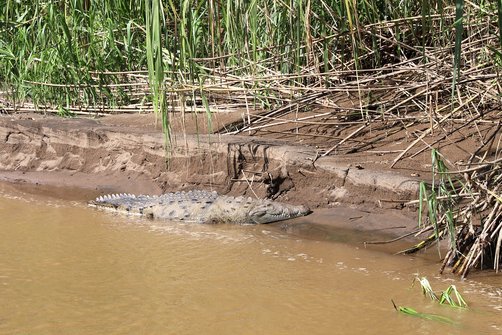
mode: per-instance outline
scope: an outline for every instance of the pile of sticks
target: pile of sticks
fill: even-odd
[[[500,136],[495,152],[490,155],[488,150],[481,156],[473,156],[473,161],[468,164],[466,169],[462,171],[463,179],[463,191],[464,195],[456,215],[456,220],[459,227],[455,240],[455,246],[450,249],[443,262],[442,270],[447,266],[451,266],[452,272],[465,277],[471,269],[481,267],[492,267],[498,274],[502,260],[502,156],[501,158]],[[499,124],[498,130],[502,129]]]

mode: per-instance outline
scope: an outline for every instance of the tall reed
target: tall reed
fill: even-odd
[[[149,75],[149,79],[166,81],[171,88],[180,85],[206,83],[212,71],[223,71],[239,77],[268,78],[272,73],[297,74],[287,84],[300,87],[320,82],[327,87],[339,84],[334,78],[319,75],[338,68],[365,70],[399,61],[400,55],[410,58],[431,47],[448,48],[451,42],[451,36],[455,36],[454,61],[455,74],[459,71],[461,64],[461,41],[464,35],[463,0],[450,1],[372,0],[359,1],[341,0],[312,1],[306,0],[272,1],[268,0],[238,1],[150,0],[131,1],[91,0],[33,1],[30,5],[12,0],[2,0],[0,47],[0,81],[17,100],[28,99],[39,104],[127,104],[131,98],[127,86],[117,87],[110,84],[127,83],[139,79],[124,73],[157,68],[156,76]],[[396,39],[393,51],[380,48],[381,37]],[[256,98],[269,95],[270,91],[255,82]],[[482,2],[475,1],[484,7],[479,13],[479,24],[490,8]],[[454,23],[447,18],[452,5],[457,6]],[[497,0],[498,16],[502,18],[500,0]],[[152,96],[158,96],[157,88],[152,84]],[[150,53],[155,54],[155,64],[151,64]],[[277,101],[266,99],[266,103],[274,105]],[[392,22],[383,30],[381,23]],[[159,77],[167,70],[166,78]],[[414,50],[406,45],[419,47]]]

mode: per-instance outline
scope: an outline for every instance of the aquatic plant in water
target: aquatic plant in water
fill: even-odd
[[[426,277],[416,277],[414,281],[419,281],[423,295],[426,296],[432,300],[437,302],[442,305],[446,305],[452,307],[463,308],[467,308],[467,303],[454,285],[450,285],[447,289],[443,291],[439,294],[435,292]],[[419,318],[453,324],[453,320],[447,317],[435,314],[417,312],[414,308],[402,306],[397,306],[393,300],[391,300],[395,309],[401,313]]]

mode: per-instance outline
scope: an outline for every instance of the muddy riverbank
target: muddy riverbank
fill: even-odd
[[[25,192],[52,196],[60,199],[73,200],[85,205],[87,201],[103,194],[114,193],[158,194],[180,190],[201,189],[215,190],[222,194],[239,195],[262,198],[267,197],[288,203],[308,205],[314,213],[292,224],[286,223],[281,227],[290,234],[298,234],[321,240],[329,238],[331,228],[358,231],[360,238],[356,243],[392,240],[396,236],[408,235],[417,229],[417,209],[412,202],[416,199],[419,180],[428,178],[423,160],[403,163],[400,169],[384,169],[385,164],[374,164],[379,156],[369,152],[355,156],[338,154],[320,158],[316,147],[311,144],[252,136],[228,136],[217,134],[202,135],[205,127],[195,127],[197,122],[185,122],[186,134],[173,134],[171,148],[166,152],[165,138],[153,115],[147,114],[112,115],[100,118],[75,118],[65,119],[49,115],[25,113],[0,116],[0,182],[6,182]],[[412,240],[407,240],[405,245],[392,244],[389,248],[379,244],[377,248],[394,253],[412,245]],[[230,115],[216,115],[214,120],[215,129],[230,121]],[[307,229],[310,223],[315,223],[315,229]]]
[[[241,136],[204,135],[195,133],[194,128],[188,128],[187,135],[175,134],[166,159],[166,150],[163,133],[155,123],[154,116],[141,114],[111,116],[98,119],[90,118],[63,119],[58,117],[36,114],[20,113],[0,117],[0,180],[11,182],[58,186],[85,190],[85,197],[92,197],[107,193],[120,192],[155,194],[179,190],[198,189],[212,189],[224,194],[267,197],[290,203],[303,203],[318,211],[323,208],[351,207],[375,214],[394,209],[402,209],[404,203],[416,198],[418,181],[417,177],[379,169],[364,168],[356,161],[347,161],[338,156],[318,157],[315,147],[278,140]],[[382,221],[374,223],[384,228],[396,226],[395,222]],[[403,217],[412,219],[416,213],[406,208]]]
[[[318,158],[315,148],[284,141],[241,136],[199,135],[189,133],[185,135],[173,134],[173,145],[166,158],[163,133],[155,125],[141,124],[142,119],[151,120],[153,115],[127,115],[98,119],[65,119],[35,114],[17,114],[0,117],[0,138],[3,142],[0,151],[0,169],[4,178],[17,178],[51,184],[55,182],[63,184],[97,188],[113,188],[117,190],[146,191],[151,194],[196,186],[209,187],[225,193],[266,195],[288,201],[302,200],[314,207],[326,207],[337,202],[356,204],[361,203],[378,205],[381,200],[391,203],[398,200],[406,201],[415,197],[418,179],[412,176],[387,171],[363,168],[357,163],[344,160],[339,156]],[[51,177],[57,172],[62,177]]]

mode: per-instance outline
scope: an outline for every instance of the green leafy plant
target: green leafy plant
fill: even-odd
[[[442,272],[447,265],[452,266],[452,271],[465,277],[471,268],[484,265],[484,261],[491,260],[494,268],[497,272],[502,261],[501,253],[502,243],[497,242],[501,240],[502,213],[500,209],[502,205],[502,197],[499,196],[502,178],[500,159],[495,158],[500,154],[496,149],[493,161],[486,161],[486,156],[478,157],[475,152],[469,161],[475,166],[465,170],[464,174],[456,174],[448,169],[443,156],[436,150],[432,148],[432,182],[428,184],[422,181],[419,188],[418,225],[422,233],[433,229],[433,234],[429,236],[412,247],[401,252],[406,253],[413,253],[439,242],[445,236],[449,236],[449,249],[443,263]],[[496,131],[483,146],[491,146],[495,138]],[[472,224],[476,219],[480,221],[480,225]],[[475,163],[478,159],[482,163]]]
[[[452,307],[464,308],[468,307],[466,302],[460,293],[457,289],[455,285],[451,285],[445,290],[438,294],[434,292],[429,282],[426,277],[419,278],[418,277],[414,279],[419,282],[421,286],[423,294],[428,297],[433,301],[437,301],[440,305],[448,305]]]
[[[430,283],[426,277],[416,277],[414,281],[418,281],[421,287],[423,295],[427,297],[433,301],[437,302],[441,305],[445,305],[458,308],[466,308],[468,307],[466,302],[458,290],[455,285],[450,285],[446,290],[439,293],[434,292]],[[453,324],[453,320],[447,317],[435,314],[421,313],[410,307],[401,306],[397,306],[393,300],[391,300],[394,307],[398,312],[415,317],[430,320]]]
[[[443,291],[439,300],[440,305],[441,304],[445,304],[449,305],[453,307],[466,308],[467,304],[457,289],[454,285],[452,285],[447,288],[447,290]]]

